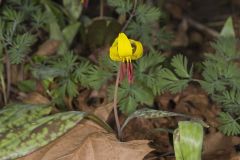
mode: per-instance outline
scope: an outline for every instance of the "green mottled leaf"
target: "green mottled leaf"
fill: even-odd
[[[195,122],[185,121],[181,121],[183,122],[179,122],[179,128],[174,131],[173,140],[174,138],[174,147],[176,160],[201,160],[202,145],[203,139],[203,126],[200,124]]]
[[[17,128],[27,123],[29,123],[45,115],[49,114],[51,110],[51,106],[45,105],[39,105],[21,104],[14,104],[6,106],[5,105],[4,109],[0,110],[0,133],[2,133],[8,130],[12,129]]]
[[[203,126],[208,128],[209,126],[204,122],[200,119],[195,117],[189,116],[184,114],[171,112],[158,110],[151,109],[145,108],[138,110],[133,113],[125,120],[124,124],[123,124],[121,129],[123,130],[125,126],[126,126],[128,122],[134,118],[140,117],[139,118],[151,119],[156,118],[169,117],[178,116],[182,117],[189,118],[194,121],[196,121],[202,124]]]
[[[125,129],[124,128],[128,123],[128,122],[134,118],[140,117],[141,118],[149,119],[154,118],[168,117],[175,116],[180,116],[178,115],[182,116],[184,114],[180,114],[172,112],[163,111],[150,109],[145,108],[143,109],[138,110],[133,113],[127,118],[122,126],[121,130]]]
[[[45,117],[43,117],[30,123],[25,123],[21,128],[17,128],[13,129],[1,134],[0,139],[0,160],[14,159],[25,155],[32,152],[37,149],[49,143],[65,133],[83,119],[86,114],[82,112],[77,112],[73,111],[71,112],[60,113]]]

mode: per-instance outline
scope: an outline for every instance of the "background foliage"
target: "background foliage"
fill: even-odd
[[[44,94],[50,98],[55,106],[59,109],[66,109],[66,99],[72,102],[79,94],[80,89],[85,89],[100,90],[105,87],[107,88],[109,101],[113,100],[113,84],[118,68],[118,64],[110,60],[108,56],[108,49],[112,42],[125,24],[130,16],[134,16],[125,31],[131,38],[137,39],[143,43],[144,47],[144,56],[138,61],[134,62],[134,83],[130,85],[125,79],[120,85],[118,96],[120,110],[127,115],[144,106],[152,106],[156,96],[168,91],[174,93],[178,93],[184,90],[190,82],[198,82],[201,86],[211,97],[215,101],[222,107],[222,112],[219,117],[223,125],[220,126],[220,130],[227,135],[236,135],[240,133],[239,119],[240,89],[239,85],[240,81],[239,70],[238,66],[239,54],[237,47],[238,40],[235,38],[231,18],[227,21],[222,31],[221,36],[211,44],[214,49],[214,53],[208,53],[202,63],[202,79],[194,79],[194,65],[190,64],[185,56],[178,54],[172,57],[165,57],[160,53],[170,47],[169,42],[172,37],[171,33],[166,32],[164,28],[160,24],[164,19],[164,13],[159,7],[155,7],[154,3],[146,2],[139,2],[134,13],[132,13],[133,5],[133,1],[127,0],[107,0],[107,5],[110,12],[103,16],[93,17],[85,15],[83,4],[78,0],[57,2],[48,0],[44,0],[40,1],[36,0],[9,0],[1,5],[0,16],[0,61],[2,62],[0,66],[0,76],[2,96],[7,102],[9,89],[16,86],[7,77],[10,71],[8,66],[23,66],[24,70],[28,75],[20,81],[20,85],[17,89],[26,92],[37,86],[34,83],[39,80],[44,87]],[[60,45],[54,52],[49,55],[38,55],[34,52],[39,48],[36,46],[48,40],[53,40]],[[89,53],[97,53],[96,59],[89,59]]]

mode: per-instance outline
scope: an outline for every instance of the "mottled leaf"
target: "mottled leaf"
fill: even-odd
[[[152,151],[148,144],[150,142],[147,140],[134,140],[126,142],[121,142],[117,139],[115,135],[111,133],[106,133],[103,129],[96,125],[95,125],[89,121],[86,121],[80,124],[79,124],[66,134],[55,141],[37,151],[30,154],[25,157],[20,158],[19,160],[125,160],[130,157],[134,157],[134,160],[142,160],[145,155]]]
[[[0,133],[6,132],[7,131],[11,129],[17,128],[23,125],[31,122],[45,115],[49,114],[51,110],[51,106],[47,105],[38,105],[20,104],[14,104],[6,106],[5,105],[4,109],[0,110]]]
[[[151,119],[156,118],[169,117],[178,116],[182,117],[189,118],[194,121],[196,121],[200,123],[205,127],[210,127],[207,124],[200,119],[195,117],[193,117],[179,113],[170,112],[166,111],[157,110],[145,108],[143,109],[141,109],[136,111],[129,116],[125,121],[121,128],[121,130],[123,130],[125,126],[126,126],[128,122],[134,118],[140,117],[139,118]]]
[[[55,114],[50,116],[44,117],[30,123],[26,123],[26,124],[19,128],[15,128],[6,132],[1,134],[0,139],[0,159],[3,160],[12,159],[23,156],[34,151],[35,150],[49,143],[65,133],[83,119],[86,113],[71,111],[73,112],[68,112]]]
[[[176,160],[201,160],[202,145],[203,139],[203,126],[200,124],[195,122],[185,121],[181,121],[183,122],[179,122],[179,128],[174,131],[173,140],[174,138],[174,147]]]

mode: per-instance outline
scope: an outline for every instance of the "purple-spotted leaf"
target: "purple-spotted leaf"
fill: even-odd
[[[44,117],[23,125],[23,126],[12,129],[6,131],[8,132],[1,133],[0,140],[0,160],[14,159],[23,156],[32,152],[43,146],[47,145],[49,143],[62,135],[72,128],[85,117],[86,113],[73,111],[71,112],[60,113]]]

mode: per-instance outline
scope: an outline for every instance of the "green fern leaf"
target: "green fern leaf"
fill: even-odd
[[[135,98],[133,96],[130,96],[126,97],[127,98],[121,100],[120,102],[119,100],[119,105],[121,112],[127,115],[131,114],[132,113],[137,109],[138,103],[137,103]]]
[[[114,0],[107,0],[108,5],[112,7],[116,8],[116,12],[120,14],[124,14],[130,11],[132,7],[132,2],[129,0],[116,0],[118,1]]]
[[[237,50],[237,39],[233,37],[221,37],[217,39],[216,42],[211,44],[214,49],[216,50],[216,54],[219,56],[220,56],[226,61],[232,60],[240,57],[239,52]]]
[[[9,50],[10,62],[13,64],[18,64],[22,62],[27,54],[31,51],[31,49],[30,47],[35,43],[36,39],[36,37],[35,36],[28,33],[24,33],[23,35],[17,35],[16,38],[15,38],[11,48]]]
[[[179,55],[174,56],[172,60],[171,64],[174,68],[175,73],[180,77],[183,78],[191,78],[192,74],[192,70],[191,68],[189,72],[188,73],[187,64],[187,58],[182,55],[179,54]]]
[[[233,118],[229,113],[222,113],[224,112],[220,113],[219,118],[222,124],[219,128],[221,132],[222,131],[225,134],[229,136],[232,136],[240,134],[240,126],[238,122],[234,119]]]
[[[161,92],[168,90],[169,90],[174,93],[180,92],[181,91],[185,88],[187,87],[189,80],[187,79],[180,79],[173,73],[168,69],[165,69],[165,68],[161,70],[160,73],[161,78],[157,84],[160,89]]]
[[[89,71],[90,71],[93,66],[91,65],[89,61],[84,61],[79,64],[77,66],[74,72],[73,73],[74,79],[82,84],[86,84],[87,83],[86,80],[87,82],[86,76]]]
[[[91,67],[87,74],[86,78],[87,82],[88,83],[84,83],[88,86],[92,88],[97,90],[101,88],[103,84],[105,84],[113,75],[114,74],[110,73],[109,72],[102,69],[100,67],[94,66],[95,67]]]
[[[149,24],[145,23],[146,24],[142,24],[139,22],[132,21],[129,25],[126,31],[126,33],[132,37],[133,37],[140,40],[143,44],[151,48],[152,46],[152,41],[151,37],[152,31],[151,27],[149,27]]]
[[[136,17],[137,21],[141,22],[143,24],[148,24],[158,20],[160,17],[161,13],[159,9],[159,8],[154,7],[149,5],[143,4],[142,4],[138,6],[136,10]]]

